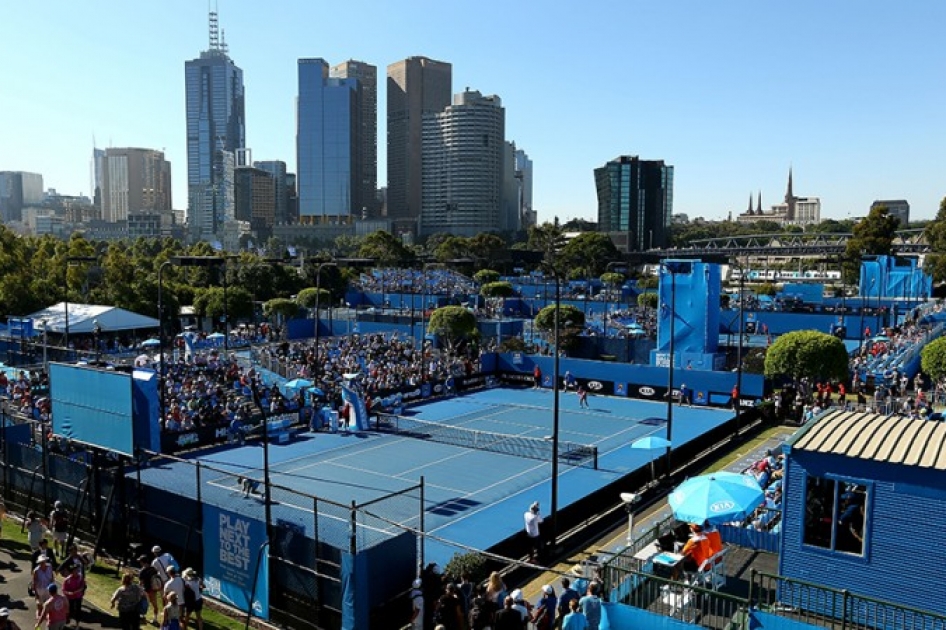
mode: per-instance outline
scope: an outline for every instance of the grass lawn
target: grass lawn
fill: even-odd
[[[115,567],[98,563],[87,572],[87,590],[84,600],[87,608],[91,605],[117,617],[117,613],[110,608],[110,600],[113,593],[120,585],[120,579]],[[203,610],[204,630],[238,630],[245,627],[245,617],[236,618],[214,609],[209,600],[205,599],[205,605]],[[3,526],[3,536],[8,548],[25,556],[28,564],[30,553],[26,533],[21,531],[20,523],[7,517]],[[61,577],[56,579],[61,583]],[[143,624],[142,628],[149,627]]]
[[[790,435],[799,429],[796,427],[776,426],[764,431],[747,442],[739,446],[739,448],[727,454],[718,460],[700,474],[707,474],[726,469],[732,464],[739,461],[748,454],[758,450],[766,441],[770,440],[779,435]]]

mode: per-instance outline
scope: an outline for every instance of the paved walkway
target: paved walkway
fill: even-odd
[[[9,536],[0,535],[0,607],[9,608],[13,620],[21,630],[30,630],[35,627],[35,599],[26,593],[31,577],[29,547],[25,544],[10,540]],[[119,628],[118,618],[107,611],[103,611],[93,607],[86,602],[83,606],[80,628],[93,630]],[[19,527],[18,523],[11,519],[6,519],[3,524],[3,529]]]

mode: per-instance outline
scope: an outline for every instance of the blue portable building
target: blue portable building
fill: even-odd
[[[785,445],[786,460],[783,495],[783,522],[779,571],[782,576],[819,584],[946,615],[946,603],[938,577],[946,564],[946,545],[942,544],[943,517],[946,513],[946,422],[839,410],[814,419]],[[782,603],[807,608],[819,605],[815,601]]]

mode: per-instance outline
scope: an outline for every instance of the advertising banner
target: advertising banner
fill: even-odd
[[[266,543],[265,523],[205,503],[203,507],[204,524],[204,580],[209,595],[245,612],[252,611],[255,616],[268,620],[268,549],[263,547]]]

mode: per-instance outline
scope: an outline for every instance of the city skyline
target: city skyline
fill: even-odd
[[[288,1],[279,12],[262,12],[235,2],[219,1],[216,7],[231,59],[244,71],[247,145],[257,160],[282,160],[296,173],[294,119],[298,58],[357,59],[380,68],[415,55],[444,61],[453,67],[453,93],[471,89],[501,97],[507,113],[506,138],[525,150],[534,164],[534,204],[540,220],[596,217],[594,168],[623,154],[664,161],[675,166],[674,212],[717,220],[744,210],[747,193],[761,191],[766,200],[780,197],[788,168],[794,168],[796,192],[822,199],[824,219],[864,216],[875,199],[907,199],[913,220],[931,219],[946,191],[938,181],[944,165],[936,143],[946,120],[942,107],[946,86],[938,78],[944,55],[935,44],[946,5],[924,0],[897,7],[870,1],[854,11],[809,1],[782,7],[740,1],[710,8],[692,1],[665,5],[607,2],[577,14],[569,3],[544,4],[541,11],[496,2],[434,11],[424,1],[397,7],[354,2],[348,13],[359,16],[358,28],[341,28],[308,2]],[[8,87],[0,94],[0,169],[41,173],[46,189],[91,196],[89,169],[93,147],[144,147],[164,152],[174,172],[173,208],[187,208],[184,64],[207,49],[207,5],[179,0],[125,4],[101,0],[88,7],[55,1],[42,12],[22,2],[6,8],[0,31]],[[378,109],[378,186],[386,185],[386,111]],[[384,81],[379,84],[378,103],[386,103]]]

